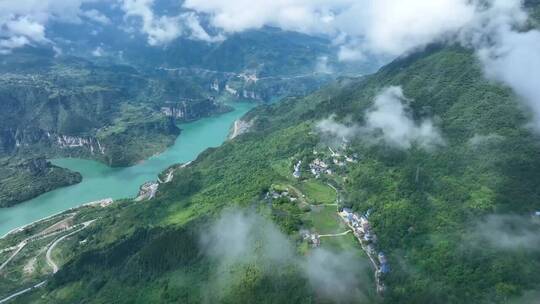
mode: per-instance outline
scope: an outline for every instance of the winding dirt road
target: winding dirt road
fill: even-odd
[[[89,226],[89,225],[95,221],[95,220],[85,222],[81,224],[84,226],[63,236],[53,241],[47,250],[46,255],[46,261],[48,265],[52,268],[53,272],[53,274],[57,272],[58,272],[59,268],[57,264],[52,260],[51,256],[54,249],[60,242],[69,237],[83,230]]]
[[[333,234],[329,234],[319,235],[320,238],[325,237],[335,237],[347,235],[349,233],[353,231],[350,230],[348,230],[342,233]]]

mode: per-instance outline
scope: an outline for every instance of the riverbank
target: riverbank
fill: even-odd
[[[114,199],[131,198],[136,196],[141,185],[147,181],[156,179],[159,174],[174,164],[181,163],[186,163],[195,159],[200,153],[209,148],[220,146],[227,138],[228,132],[235,121],[257,105],[248,103],[233,103],[235,110],[221,115],[204,118],[195,122],[181,124],[182,136],[178,137],[173,145],[163,153],[148,159],[136,166],[124,168],[112,168],[96,161],[68,158],[51,160],[52,164],[82,173],[83,179],[81,183],[52,191],[18,205],[0,210],[0,236],[10,231],[81,205],[82,203],[95,201],[108,197]]]

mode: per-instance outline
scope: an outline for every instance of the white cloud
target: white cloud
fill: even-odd
[[[464,37],[465,43],[475,48],[482,63],[487,76],[492,79],[499,81],[511,87],[523,100],[532,111],[536,129],[540,130],[540,31],[536,30],[520,31],[519,29],[525,27],[527,19],[527,15],[521,7],[520,2],[516,1],[508,1],[494,0],[493,6],[482,14],[478,21],[465,32]]]
[[[183,6],[209,15],[212,25],[226,32],[236,32],[268,25],[311,34],[326,34],[332,37],[339,48],[338,57],[344,61],[364,60],[367,53],[382,56],[400,56],[435,42],[457,41],[476,50],[485,68],[486,75],[509,86],[519,95],[533,111],[536,126],[540,131],[540,86],[537,81],[540,77],[540,30],[520,31],[527,19],[527,15],[522,7],[523,1],[517,0],[318,0],[231,0],[227,1],[215,0],[186,0]]]
[[[328,118],[320,121],[316,125],[317,130],[329,139],[333,139],[339,141],[343,140],[341,139],[349,140],[357,136],[360,131],[359,126],[353,123],[347,125],[337,121],[335,116],[333,115]]]
[[[160,16],[162,17],[155,16],[152,7],[154,0],[123,0],[122,7],[126,14],[126,17],[137,17],[141,19],[142,25],[141,31],[148,36],[148,43],[151,45],[162,45],[170,42],[181,36],[182,32],[178,17]]]
[[[328,56],[321,56],[317,58],[317,62],[315,67],[315,71],[316,73],[325,74],[330,74],[334,73],[333,69],[328,62],[329,60]]]
[[[488,77],[510,86],[525,102],[535,116],[535,125],[540,131],[540,86],[536,84],[540,78],[540,30],[524,30],[527,16],[519,0],[302,0],[186,0],[183,6],[194,11],[181,13],[175,16],[157,16],[152,9],[155,0],[115,0],[114,4],[120,2],[128,17],[141,18],[140,31],[147,35],[150,45],[164,45],[182,36],[210,42],[223,41],[225,34],[269,25],[310,34],[324,34],[332,38],[338,50],[339,59],[346,61],[364,60],[371,57],[365,55],[396,56],[416,50],[436,41],[457,41],[476,50]],[[105,24],[111,21],[96,9],[81,11],[81,4],[100,0],[20,0],[16,1],[0,1],[0,53],[5,54],[16,48],[30,44],[47,43],[46,26],[50,20],[66,22],[81,22],[81,18]],[[196,12],[207,14],[211,25],[224,33],[213,36],[199,21],[200,16]]]
[[[362,49],[357,46],[351,45],[342,45],[339,47],[338,58],[339,60],[344,62],[349,61],[359,61],[365,58],[364,51],[363,53]]]
[[[504,139],[504,137],[498,134],[490,134],[484,135],[476,134],[472,137],[469,139],[468,143],[471,147],[475,148],[483,146],[487,144],[500,142],[500,141]]]
[[[353,0],[276,0],[272,1],[262,0],[232,0],[228,1],[214,0],[187,0],[184,4],[185,7],[212,15],[211,21],[214,26],[222,29],[227,32],[239,32],[247,29],[260,28],[266,25],[271,25],[280,27],[284,29],[312,33],[327,32],[333,30],[329,25],[333,22],[335,15],[334,11],[337,9],[342,10],[350,6]]]
[[[83,10],[82,15],[85,17],[95,22],[102,24],[109,24],[112,22],[111,21],[108,17],[97,10],[95,9],[92,9],[84,11]]]
[[[538,219],[531,216],[507,215],[489,215],[475,226],[471,233],[471,241],[478,246],[483,246],[488,245],[501,250],[521,250],[540,251],[540,227]]]
[[[475,6],[470,4],[468,0],[410,0],[406,1],[398,0],[278,0],[274,1],[258,0],[232,0],[228,1],[212,0],[188,0],[184,3],[185,7],[209,14],[213,25],[227,32],[236,32],[269,25],[310,34],[344,35],[353,39],[361,38],[363,42],[362,49],[341,48],[341,57],[346,60],[363,58],[362,51],[380,52],[393,55],[398,55],[424,45],[451,34],[471,21],[474,16]]]
[[[379,140],[383,141],[390,145],[405,149],[410,148],[414,142],[426,149],[431,149],[444,143],[438,130],[430,119],[425,119],[419,122],[415,121],[407,104],[409,102],[403,94],[401,87],[390,87],[383,90],[375,99],[372,108],[367,111],[365,118],[366,122],[364,129],[375,136]]]
[[[535,127],[540,131],[540,31],[532,31],[524,33],[510,32],[503,33],[497,46],[492,49],[490,54],[480,53],[480,57],[485,67],[487,75],[508,85],[513,88],[516,93],[521,96],[533,112],[535,120]]]
[[[225,38],[221,33],[215,36],[211,36],[201,25],[198,16],[194,13],[187,13],[182,15],[183,20],[190,33],[190,37],[195,40],[200,40],[208,42],[219,42],[224,40]]]
[[[372,284],[366,276],[366,270],[368,266],[365,260],[361,260],[355,252],[346,250],[338,253],[319,248],[313,251],[307,256],[298,256],[294,243],[271,221],[252,211],[240,210],[227,210],[221,214],[220,218],[201,234],[201,246],[205,254],[217,262],[217,266],[213,269],[216,274],[212,276],[215,281],[210,285],[216,285],[223,289],[230,288],[236,278],[231,275],[238,265],[244,265],[253,264],[270,273],[278,273],[282,270],[298,269],[299,275],[306,279],[321,297],[340,303],[353,302],[364,297],[363,292],[368,284]]]
[[[364,30],[360,34],[365,37],[367,49],[392,55],[400,55],[438,40],[443,40],[450,36],[473,20],[476,8],[467,0],[410,0],[406,1],[396,0],[370,0],[363,1],[363,5],[357,8],[365,13],[358,12],[361,18],[356,17],[360,27]]]
[[[97,48],[92,51],[92,55],[95,57],[102,57],[104,55],[104,51],[102,47],[100,46],[97,47]]]
[[[9,54],[11,51],[13,49],[22,47],[30,43],[30,42],[26,37],[20,36],[13,36],[7,39],[0,39],[0,54]]]
[[[35,22],[31,20],[27,17],[21,17],[19,18],[10,20],[5,23],[5,26],[8,32],[12,33],[13,35],[26,37],[34,41],[45,41],[45,28],[41,23]]]
[[[337,253],[320,248],[313,251],[305,260],[302,264],[308,280],[320,296],[333,300],[337,303],[356,303],[366,298],[362,289],[362,285],[366,286],[366,283],[360,274],[366,271],[367,265],[358,261],[358,256],[351,251],[345,251]]]
[[[80,7],[85,2],[99,1],[97,0],[72,0],[68,1],[48,0],[18,0],[16,1],[0,1],[0,53],[5,54],[10,53],[12,49],[18,48],[35,43],[45,43],[50,41],[46,37],[46,24],[51,20],[55,20],[65,22],[80,22],[79,14],[81,13]]]
[[[0,32],[1,36],[7,36],[8,38],[0,39],[0,52],[5,53],[9,53],[11,49],[22,47],[31,43],[32,42],[44,42],[48,40],[45,37],[45,27],[41,24],[32,20],[28,16],[20,17],[16,17],[10,16],[8,19],[4,20],[3,24],[0,24],[1,28]]]
[[[365,124],[361,126],[355,123],[344,124],[337,121],[334,115],[317,123],[316,128],[322,134],[325,141],[340,140],[344,139],[349,140],[359,136],[368,143],[372,143],[383,142],[391,146],[402,149],[408,149],[414,144],[427,150],[431,150],[437,147],[445,144],[439,130],[435,126],[431,119],[424,119],[418,122],[414,120],[410,109],[408,105],[410,101],[404,95],[401,87],[392,86],[384,89],[375,97],[373,106],[368,109],[365,114]]]
[[[224,39],[223,35],[212,36],[202,27],[196,14],[191,12],[181,14],[174,16],[157,16],[152,9],[155,0],[123,0],[122,7],[125,12],[127,17],[139,17],[142,22],[141,31],[148,36],[148,43],[155,46],[167,44],[182,36],[186,36],[192,39],[210,42],[218,42]]]

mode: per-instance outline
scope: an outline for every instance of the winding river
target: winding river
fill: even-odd
[[[233,122],[252,108],[253,104],[241,103],[234,103],[234,111],[224,114],[180,125],[182,132],[173,146],[157,156],[152,157],[135,166],[124,168],[111,168],[101,163],[94,161],[79,159],[56,159],[51,161],[55,164],[82,173],[83,181],[79,184],[54,190],[33,199],[9,208],[0,209],[0,236],[16,228],[85,203],[107,198],[115,199],[133,197],[137,194],[140,185],[147,181],[156,180],[158,174],[174,163],[184,163],[195,159],[199,153],[210,147],[220,146],[226,138]]]

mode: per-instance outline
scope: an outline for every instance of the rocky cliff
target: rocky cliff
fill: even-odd
[[[180,122],[192,121],[204,117],[214,114],[222,113],[232,110],[229,106],[216,102],[214,98],[192,99],[183,99],[177,102],[169,101],[165,102],[161,108],[161,112],[167,117],[173,118],[175,121]]]

